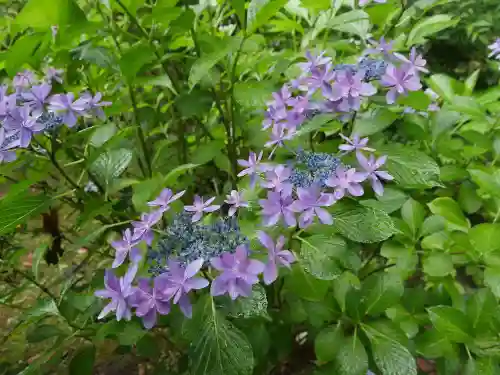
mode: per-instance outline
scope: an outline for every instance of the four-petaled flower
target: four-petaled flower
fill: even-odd
[[[169,260],[168,265],[168,271],[160,275],[156,279],[160,288],[168,300],[172,300],[173,304],[178,304],[181,310],[186,317],[191,318],[192,314],[192,306],[189,299],[188,294],[191,290],[198,290],[207,287],[210,283],[204,278],[194,276],[200,271],[205,261],[201,258],[188,264],[185,267],[175,260]]]
[[[301,212],[299,219],[299,227],[305,228],[312,223],[316,215],[321,223],[330,225],[333,223],[333,219],[326,209],[322,208],[330,206],[335,203],[335,199],[333,195],[328,193],[322,193],[319,187],[315,185],[308,188],[297,188],[297,193],[298,199],[294,201],[291,208],[296,212]]]
[[[102,107],[106,106],[110,106],[112,104],[111,102],[101,101],[102,97],[102,93],[97,92],[93,98],[90,93],[86,93],[82,94],[79,100],[85,101],[85,110],[84,114],[88,115],[92,114],[99,118],[104,119],[105,115]]]
[[[68,93],[66,94],[57,94],[52,96],[49,100],[49,111],[53,112],[57,115],[62,116],[62,122],[71,128],[75,125],[77,121],[77,117],[84,114],[87,107],[86,100],[80,98],[76,100],[73,93]]]
[[[132,226],[134,227],[133,238],[135,240],[141,240],[145,241],[150,246],[154,238],[152,228],[161,218],[163,213],[161,210],[157,210],[150,213],[143,213],[141,216],[141,221],[132,222]]]
[[[248,251],[245,245],[239,245],[235,250],[234,254],[227,252],[223,253],[220,257],[213,258],[209,261],[214,268],[222,273],[213,280],[211,286],[211,294],[214,296],[222,295],[227,293],[234,300],[239,296],[249,297],[252,292],[252,285],[259,283],[258,275],[263,272],[265,265],[261,262],[257,260],[248,258]]]
[[[147,329],[151,329],[156,324],[157,318],[157,312],[161,315],[167,315],[170,311],[170,304],[162,289],[159,286],[158,278],[155,278],[153,282],[154,283],[153,288],[150,284],[150,279],[144,278],[138,279],[138,285],[133,294],[129,297],[127,301],[129,305],[136,308],[135,314],[139,317],[142,317],[144,327]]]
[[[160,194],[155,200],[148,202],[148,206],[154,207],[158,206],[162,212],[168,211],[170,207],[169,205],[180,198],[185,194],[185,190],[182,191],[174,195],[171,189],[166,188],[162,190]]]
[[[327,186],[334,188],[334,192],[333,194],[335,199],[339,200],[344,197],[346,189],[352,196],[362,196],[364,193],[363,187],[359,184],[364,181],[365,181],[367,177],[366,174],[358,172],[353,168],[347,170],[343,167],[339,166],[334,174],[325,182]]]
[[[137,263],[141,258],[140,250],[135,246],[141,241],[133,238],[132,231],[128,228],[123,232],[123,236],[121,240],[111,242],[111,246],[115,249],[115,258],[112,265],[112,268],[116,268],[120,266],[125,260],[128,255],[133,263]]]
[[[345,101],[339,105],[339,109],[346,112],[352,109],[354,110],[358,110],[360,106],[360,97],[372,96],[377,92],[376,88],[371,84],[363,81],[365,75],[365,71],[360,71],[355,74],[349,71],[341,71],[336,76],[335,82],[332,86],[328,86],[323,89],[323,93],[326,98],[331,101],[337,101],[342,99]]]
[[[57,69],[53,67],[49,67],[46,69],[45,80],[45,81],[50,84],[53,80],[61,84],[63,83],[63,79],[62,76],[65,70],[61,69]]]
[[[371,40],[369,40],[371,47],[367,48],[363,53],[363,55],[374,54],[379,54],[381,53],[386,59],[390,59],[392,58],[393,48],[394,41],[386,41],[384,37],[382,37],[379,41]]]
[[[2,127],[0,127],[0,163],[7,163],[15,160],[16,158],[16,154],[14,151],[10,151],[9,148],[13,146],[8,144],[4,145],[7,136],[5,129]]]
[[[278,266],[281,265],[290,268],[290,264],[294,262],[295,258],[292,252],[288,250],[283,250],[285,242],[285,236],[280,236],[275,244],[272,238],[264,231],[257,232],[260,243],[268,250],[268,261],[265,266],[263,273],[264,282],[268,285],[274,282],[278,276]]]
[[[425,68],[427,63],[421,54],[418,53],[415,47],[413,47],[410,52],[410,54],[408,58],[401,54],[395,53],[394,55],[403,62],[407,69],[408,73],[413,73],[418,74],[418,72],[429,73],[429,70]]]
[[[339,146],[339,150],[347,152],[363,150],[369,152],[373,152],[376,150],[375,149],[367,147],[368,141],[369,141],[368,137],[362,138],[360,138],[358,134],[353,134],[351,138],[346,137],[342,134],[340,134],[340,136],[343,140],[347,142],[347,144],[343,144]]]
[[[114,311],[116,315],[116,319],[119,321],[122,319],[129,320],[131,319],[131,312],[128,300],[134,294],[135,289],[132,284],[138,269],[136,264],[132,264],[129,268],[124,276],[119,278],[110,270],[105,270],[105,289],[96,291],[95,295],[100,298],[112,299],[104,308],[99,315],[97,319],[101,319],[110,313]]]
[[[408,70],[406,66],[397,67],[391,64],[387,67],[386,72],[382,77],[382,85],[390,88],[386,96],[387,104],[394,104],[398,96],[402,94],[407,95],[409,91],[418,91],[422,86],[419,77],[413,72]]]
[[[192,218],[192,222],[198,222],[202,217],[204,212],[209,212],[207,213],[213,212],[219,209],[221,205],[210,205],[215,199],[215,197],[209,198],[205,203],[202,197],[195,195],[193,205],[185,206],[184,210],[190,212],[195,212]]]
[[[366,179],[369,179],[372,187],[375,193],[380,196],[383,195],[384,189],[380,179],[387,180],[393,180],[394,178],[387,171],[382,171],[376,170],[384,165],[387,159],[385,155],[375,159],[375,155],[371,154],[368,159],[361,153],[357,153],[357,159],[359,163],[366,173],[365,172]]]
[[[228,216],[233,216],[236,212],[238,208],[243,207],[249,207],[249,203],[243,199],[243,192],[239,192],[236,190],[232,190],[229,195],[226,195],[226,199],[225,202],[231,206],[228,211]]]
[[[22,107],[18,107],[11,111],[8,118],[4,121],[4,126],[6,130],[11,130],[19,133],[19,143],[20,147],[25,148],[30,144],[33,134],[37,133],[41,131],[45,128],[45,125],[37,122],[37,117],[31,115],[31,110],[30,105],[26,104]]]
[[[261,186],[268,189],[272,189],[277,192],[282,192],[286,195],[291,195],[292,191],[292,185],[289,181],[292,171],[291,169],[285,166],[280,164],[273,169],[269,171],[265,174],[266,179],[261,182]]]
[[[263,172],[267,170],[268,166],[264,164],[261,164],[263,154],[262,150],[258,155],[254,152],[250,152],[249,155],[248,161],[246,160],[239,159],[238,162],[239,165],[245,167],[245,169],[238,173],[237,177],[241,177],[249,174],[250,180],[250,185],[252,188],[255,184],[259,175],[259,172]]]
[[[266,199],[259,200],[259,204],[261,205],[262,209],[263,222],[264,226],[272,226],[278,223],[278,222],[282,216],[287,225],[291,227],[296,225],[295,213],[291,206],[294,200],[291,195],[288,195],[283,192],[277,192],[269,191]]]
[[[40,85],[32,86],[30,91],[25,92],[21,93],[22,98],[25,100],[26,104],[30,106],[32,110],[34,115],[40,115],[44,111],[44,107],[47,101],[48,96],[52,88],[49,84],[42,84]]]
[[[488,47],[491,51],[491,53],[487,56],[489,57],[493,57],[497,59],[500,58],[500,38],[497,38],[494,43],[490,44]]]

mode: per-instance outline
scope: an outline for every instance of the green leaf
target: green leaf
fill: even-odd
[[[401,95],[397,100],[397,104],[410,107],[416,110],[422,111],[426,111],[431,103],[431,99],[425,92],[421,91],[415,91],[409,92],[407,96]]]
[[[270,97],[274,90],[274,86],[271,82],[265,81],[261,81],[257,82],[237,82],[234,87],[234,97],[237,102],[243,107],[248,108],[262,108],[268,102]]]
[[[444,230],[446,226],[446,221],[443,217],[436,215],[431,215],[424,220],[421,231],[421,236],[425,236],[433,234],[437,232],[440,232]]]
[[[343,257],[347,249],[346,242],[341,238],[337,236],[328,237],[323,235],[315,235],[305,238],[297,237],[302,243],[300,254],[300,261],[304,269],[309,273],[319,279],[326,280],[332,280],[339,276],[342,272],[339,263],[339,258]]]
[[[120,149],[110,150],[100,154],[94,162],[90,166],[91,173],[103,184],[108,187],[125,171],[132,160],[133,155],[132,151],[124,148]]]
[[[400,209],[404,203],[408,200],[408,195],[402,191],[398,189],[391,187],[385,187],[383,196],[376,196],[376,200],[372,199],[364,200],[360,201],[361,204],[365,206],[384,211],[388,214],[390,214]]]
[[[362,115],[356,116],[354,126],[353,133],[362,136],[367,136],[372,135],[381,131],[388,127],[398,118],[398,114],[395,113],[385,108],[376,108],[360,114]]]
[[[243,29],[246,28],[245,5],[245,0],[231,0],[230,2],[232,7],[233,7]]]
[[[123,53],[119,62],[120,69],[127,82],[131,83],[136,79],[137,74],[144,65],[154,60],[155,56],[150,46],[142,43],[138,43],[133,46]]]
[[[137,352],[140,356],[148,358],[158,358],[161,354],[161,347],[159,342],[159,339],[155,339],[155,335],[147,334],[141,338],[137,343],[136,348],[137,348]]]
[[[448,228],[451,230],[456,230],[466,232],[468,232],[470,226],[469,222],[461,210],[457,202],[451,198],[447,197],[437,198],[428,204],[430,209],[433,214],[438,215],[444,218],[447,222]]]
[[[69,375],[92,375],[95,361],[96,349],[94,345],[87,345],[80,348],[75,354],[71,360],[69,367]]]
[[[264,289],[261,285],[258,284],[253,286],[252,290],[252,294],[250,297],[240,298],[235,301],[230,301],[230,307],[228,312],[228,316],[235,318],[249,318],[258,316],[262,316],[267,317],[267,311],[268,303],[266,293]]]
[[[194,154],[192,159],[193,163],[197,165],[201,165],[213,160],[216,156],[221,154],[225,147],[224,140],[212,140],[198,147],[195,154]]]
[[[288,290],[304,299],[312,301],[321,301],[323,300],[328,289],[329,283],[326,281],[318,279],[305,272],[298,265],[294,265],[290,274],[285,276],[285,285]]]
[[[435,92],[441,97],[448,101],[452,101],[455,95],[454,84],[454,80],[448,76],[441,74],[433,74],[430,78],[428,83],[431,89]]]
[[[49,30],[51,26],[56,25],[61,27],[72,24],[74,28],[77,24],[87,21],[85,15],[74,0],[29,0],[21,10],[14,21],[15,24],[25,28],[31,28],[45,30]]]
[[[453,346],[447,337],[443,334],[434,329],[431,329],[424,332],[416,337],[416,344],[418,353],[422,355],[427,358],[438,358],[450,356],[454,354]]]
[[[392,144],[377,148],[380,153],[388,156],[387,162],[383,168],[387,170],[394,178],[396,183],[402,187],[407,188],[416,188],[420,189],[431,188],[436,186],[440,186],[439,179],[440,169],[436,162],[431,158],[422,152],[406,145]]]
[[[353,241],[364,243],[370,243],[383,241],[393,235],[396,231],[393,223],[391,219],[385,212],[371,208],[351,203],[339,202],[333,206],[334,222],[333,226],[344,236]]]
[[[27,64],[36,66],[36,61],[34,61],[34,54],[41,45],[43,41],[42,35],[36,34],[32,35],[28,35],[18,38],[6,53],[5,60],[5,68],[9,74],[13,76],[22,69],[23,65]]]
[[[314,132],[322,130],[326,132],[331,131],[336,132],[341,129],[341,124],[333,118],[332,118],[331,114],[319,114],[310,120],[305,122],[299,129],[297,132],[297,136],[300,136]]]
[[[423,269],[426,274],[432,277],[444,277],[450,275],[455,275],[455,270],[453,264],[452,256],[449,254],[436,252],[431,254],[424,259],[423,264]]]
[[[136,344],[147,332],[141,325],[138,321],[131,321],[126,324],[124,328],[118,334],[118,341],[120,345],[131,346]]]
[[[145,2],[144,0],[121,0],[121,2],[125,7],[131,14],[136,15],[138,9],[142,6],[144,6]],[[118,9],[123,11],[123,9],[118,3],[116,0],[111,0],[115,5],[117,9]]]
[[[408,36],[406,45],[410,47],[417,44],[421,44],[425,42],[426,38],[454,25],[458,22],[452,16],[444,14],[441,14],[426,18],[420,21],[413,27]]]
[[[32,271],[36,281],[39,279],[39,269],[40,263],[42,260],[47,250],[48,246],[48,245],[45,244],[38,247],[37,248],[33,253],[32,266]]]
[[[117,128],[115,124],[111,123],[109,124],[104,125],[97,127],[97,128],[93,133],[89,141],[90,144],[95,147],[100,147],[116,134],[117,130]]]
[[[388,308],[396,304],[403,294],[404,288],[401,280],[398,275],[390,273],[378,273],[380,274],[375,274],[363,281],[362,294],[362,300],[365,306],[365,314],[377,315],[383,313]]]
[[[50,338],[57,337],[63,335],[67,335],[62,331],[57,326],[48,324],[41,324],[35,326],[27,332],[26,338],[29,343],[37,343],[46,340]]]
[[[435,306],[427,309],[429,314],[430,319],[436,329],[447,337],[450,341],[460,343],[467,343],[472,339],[471,335],[472,329],[467,318],[463,312],[455,308],[448,306]]]
[[[247,13],[247,32],[251,33],[260,27],[266,24],[270,18],[272,18],[281,8],[285,6],[288,1],[286,0],[251,0],[248,6]]]
[[[496,197],[500,197],[500,183],[493,175],[481,170],[477,169],[467,169],[474,183],[480,187],[480,189],[486,193]]]
[[[425,217],[425,210],[422,204],[415,200],[411,198],[406,201],[406,202],[401,209],[401,215],[403,219],[408,225],[414,236],[416,238],[424,221]]]
[[[387,336],[383,333],[367,325],[363,325],[363,330],[367,335],[371,343],[372,353],[373,358],[382,375],[417,375],[417,370],[415,361],[411,353],[403,346],[398,342]]]
[[[163,180],[163,185],[166,186],[173,184],[181,175],[199,166],[199,164],[195,164],[189,163],[188,164],[184,164],[175,168],[168,173]]]
[[[362,39],[366,39],[368,33],[370,29],[370,24],[369,15],[365,12],[361,10],[351,10],[353,11],[346,12],[334,17],[330,22],[328,26],[335,30],[343,32],[360,36]]]
[[[220,42],[216,48],[211,52],[203,55],[195,61],[191,68],[188,81],[190,88],[193,88],[203,77],[207,75],[212,68],[221,60],[236,51],[239,47],[241,42],[239,38],[234,37],[229,40],[225,40]]]
[[[328,327],[321,330],[317,336],[314,343],[315,347],[315,352],[317,359],[323,362],[328,362],[334,359],[336,355],[336,349],[340,347],[343,340],[343,336],[342,331],[339,325],[335,327]]]
[[[464,90],[463,94],[464,96],[471,95],[473,92],[475,87],[481,70],[479,68],[469,75],[464,84]]]
[[[44,194],[36,195],[31,194],[28,190],[16,195],[12,198],[8,196],[0,200],[0,212],[2,213],[0,217],[0,235],[3,235],[15,229],[17,225],[27,222],[30,218],[43,212],[48,208],[51,201],[51,198]]]
[[[485,223],[474,226],[469,232],[469,239],[475,250],[484,257],[493,252],[500,250],[500,224]]]
[[[218,375],[222,374],[233,375],[251,375],[253,370],[254,362],[252,347],[242,332],[235,327],[228,321],[216,310],[212,297],[208,296],[201,299],[195,310],[193,321],[189,323],[192,328],[196,328],[196,339],[192,342],[189,353],[189,360],[190,374],[195,375]]]
[[[351,336],[343,339],[339,346],[336,347],[333,367],[336,371],[335,374],[342,375],[359,375],[366,374],[368,367],[368,356],[364,347],[360,340],[357,336]]]
[[[463,210],[468,214],[472,214],[476,212],[480,209],[483,204],[482,200],[477,193],[477,189],[471,182],[465,182],[460,185],[458,196],[458,202]]]
[[[487,287],[489,287],[493,294],[498,298],[500,298],[500,268],[488,267],[486,267],[484,273],[484,282]]]
[[[487,332],[490,328],[498,310],[498,304],[494,295],[491,290],[484,288],[476,291],[470,295],[466,302],[466,312],[469,320],[475,333],[481,332]]]

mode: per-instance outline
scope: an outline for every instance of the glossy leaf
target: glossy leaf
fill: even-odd
[[[429,317],[436,329],[447,337],[450,341],[460,343],[466,343],[470,341],[472,337],[471,334],[472,330],[469,321],[463,312],[455,308],[448,306],[435,306],[428,309]]]
[[[444,198],[437,198],[430,203],[428,205],[430,209],[433,214],[438,215],[444,218],[447,222],[449,229],[453,230],[457,230],[465,232],[469,230],[470,225],[467,219],[462,212],[458,203],[451,198],[446,197]]]
[[[333,280],[342,273],[340,265],[341,260],[345,255],[347,248],[346,242],[340,237],[335,236],[329,237],[321,235],[315,235],[305,238],[300,238],[302,244],[300,254],[300,261],[305,271],[319,279],[326,280]]]

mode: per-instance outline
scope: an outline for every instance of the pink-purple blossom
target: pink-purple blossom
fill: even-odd
[[[89,93],[82,94],[80,99],[84,102],[85,107],[84,114],[87,115],[93,115],[99,118],[103,119],[105,118],[105,114],[102,107],[109,106],[113,103],[102,100],[102,93],[98,92],[93,96]]]
[[[297,195],[298,199],[292,204],[292,210],[301,213],[299,217],[299,228],[305,228],[312,224],[316,215],[321,223],[330,225],[333,224],[333,219],[329,212],[322,207],[327,207],[332,205],[335,203],[335,199],[333,195],[328,193],[323,193],[319,187],[315,185],[308,188],[297,188]]]
[[[147,206],[155,207],[159,207],[159,209],[163,212],[167,211],[170,207],[169,205],[180,198],[185,194],[185,190],[182,191],[174,195],[171,189],[167,188],[166,188],[161,191],[161,192],[159,196],[154,200],[147,203],[149,205]]]
[[[219,209],[221,205],[210,205],[215,199],[215,197],[210,198],[205,202],[201,196],[195,195],[193,205],[185,206],[183,210],[190,212],[195,212],[192,218],[192,222],[196,222],[200,220],[204,213],[210,213],[215,211]]]
[[[145,241],[149,246],[153,242],[154,236],[152,229],[155,224],[160,220],[163,214],[162,210],[157,210],[150,213],[143,213],[141,216],[141,220],[132,222],[132,226],[134,227],[133,236],[133,240]]]
[[[500,59],[500,38],[497,38],[493,43],[488,46],[488,47],[491,51],[488,57],[492,57],[498,59]]]
[[[365,72],[361,71],[354,74],[349,71],[342,71],[337,74],[333,85],[327,86],[323,89],[323,95],[330,101],[336,101],[343,100],[339,104],[339,109],[344,112],[347,112],[353,110],[358,110],[360,107],[360,97],[366,97],[374,95],[377,90],[372,84],[363,82]]]
[[[29,105],[25,104],[24,106],[15,108],[14,110],[9,113],[9,115],[4,122],[5,129],[10,131],[19,132],[19,146],[25,149],[29,145],[34,134],[41,132],[45,127],[45,125],[37,122],[37,117],[31,115],[31,109]]]
[[[138,287],[134,289],[133,293],[127,300],[129,305],[136,308],[135,313],[137,316],[142,318],[143,324],[146,329],[150,329],[153,328],[157,320],[157,314],[166,315],[170,313],[170,304],[162,289],[159,286],[158,277],[153,280],[153,288],[150,284],[152,280],[145,278],[138,279]]]
[[[32,110],[34,115],[40,115],[44,111],[47,100],[52,88],[49,84],[41,83],[43,84],[32,86],[30,90],[25,92],[21,93],[23,100],[29,105]]]
[[[390,180],[388,181],[395,179],[386,171],[377,170],[383,165],[384,165],[387,159],[387,156],[382,156],[376,159],[372,153],[367,159],[362,153],[357,153],[357,159],[361,167],[364,169],[366,178],[370,180],[372,188],[376,194],[380,196],[383,195],[384,189],[382,184],[380,180]]]
[[[407,67],[403,66],[399,67],[389,64],[384,75],[383,74],[381,84],[389,88],[386,98],[388,104],[393,104],[399,95],[407,95],[409,91],[416,91],[422,88],[419,77],[413,71],[409,71]]]
[[[338,200],[342,199],[345,195],[346,190],[350,195],[358,197],[363,195],[364,193],[363,187],[359,184],[364,181],[365,181],[367,177],[366,174],[358,172],[353,168],[347,170],[343,167],[339,166],[336,170],[334,175],[330,176],[328,180],[325,182],[327,186],[334,188],[334,192],[333,194],[335,199]]]
[[[134,239],[132,232],[128,227],[123,233],[122,239],[117,241],[112,241],[111,245],[115,250],[115,258],[112,265],[112,268],[116,268],[120,266],[125,260],[128,254],[130,260],[134,263],[140,262],[141,257],[140,250],[136,247],[140,241],[139,239]]]
[[[339,150],[346,152],[357,151],[363,150],[368,152],[372,152],[376,150],[367,146],[369,140],[368,137],[362,138],[360,138],[358,134],[353,134],[351,138],[347,137],[340,133],[340,137],[348,143],[344,144],[343,144],[339,146]]]
[[[396,53],[394,54],[398,59],[402,61],[408,73],[418,74],[418,72],[429,73],[429,70],[425,68],[427,63],[421,54],[418,53],[415,47],[412,47],[410,54],[408,58],[402,54]]]
[[[295,216],[295,212],[292,207],[293,199],[291,195],[288,195],[283,192],[277,192],[269,191],[266,199],[258,200],[262,208],[263,226],[271,226],[276,225],[282,217],[284,221],[289,227],[295,226],[297,222]]]
[[[65,94],[57,94],[52,96],[49,100],[49,111],[53,112],[57,115],[62,117],[62,122],[71,128],[76,124],[78,116],[80,116],[84,114],[87,107],[87,101],[81,98],[75,100],[75,97],[73,93],[69,93]]]
[[[386,41],[384,37],[380,37],[382,38],[378,41],[374,40],[369,40],[371,46],[364,51],[362,55],[376,54],[382,54],[386,59],[391,60],[393,59],[393,49],[394,41]]]
[[[243,192],[239,192],[236,190],[232,190],[229,195],[226,195],[226,199],[225,202],[230,205],[230,207],[228,211],[228,216],[233,216],[240,207],[249,207],[249,203],[243,199]]]
[[[277,279],[278,275],[278,266],[283,266],[289,268],[291,264],[296,260],[292,252],[288,250],[283,250],[285,243],[285,236],[280,236],[275,244],[272,238],[264,231],[259,231],[257,234],[260,242],[268,251],[268,259],[263,272],[263,277],[265,284],[269,285]]]
[[[252,292],[252,285],[259,283],[258,275],[263,272],[265,265],[261,262],[257,260],[248,258],[248,248],[244,245],[240,245],[236,248],[234,253],[225,252],[220,257],[212,258],[210,262],[213,268],[214,268],[222,273],[212,281],[211,288],[211,295],[216,296],[227,294],[234,300],[239,296],[249,297]]]
[[[192,306],[189,299],[188,293],[192,290],[198,290],[206,287],[210,284],[205,278],[199,277],[195,277],[200,270],[204,263],[204,259],[200,258],[184,266],[175,260],[169,260],[168,265],[168,271],[156,278],[159,287],[165,297],[174,304],[178,304],[181,310],[186,317],[191,318],[192,314]]]
[[[260,172],[266,171],[269,167],[265,164],[261,162],[263,154],[262,150],[258,155],[254,152],[250,152],[248,160],[239,159],[237,162],[241,166],[245,167],[245,169],[238,173],[237,177],[241,177],[247,175],[250,177],[250,186],[253,187],[256,182]]]
[[[261,181],[261,186],[267,189],[272,189],[277,192],[282,192],[286,195],[291,195],[292,191],[292,185],[289,180],[291,173],[291,169],[285,166],[280,164],[273,169],[268,171],[265,175],[265,180]]]
[[[53,80],[61,84],[63,83],[63,80],[62,75],[64,74],[64,70],[62,69],[57,69],[53,67],[49,67],[46,69],[45,76],[45,81],[50,84]]]

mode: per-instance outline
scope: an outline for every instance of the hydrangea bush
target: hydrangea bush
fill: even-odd
[[[164,1],[56,1],[61,14],[49,16],[45,0],[30,0],[12,16],[12,29],[4,30],[7,40],[0,97],[0,174],[8,193],[0,201],[1,307],[22,312],[11,319],[1,352],[18,359],[0,362],[5,374],[69,373],[82,375],[105,371],[110,351],[136,359],[141,373],[242,375],[259,374],[375,375],[414,374],[494,374],[498,372],[498,252],[500,248],[498,160],[498,89],[475,94],[476,73],[463,82],[429,71],[424,53],[427,39],[453,25],[434,2],[400,3],[392,0],[315,2],[272,1],[190,2]],[[484,53],[496,60],[500,55],[498,40]]]

